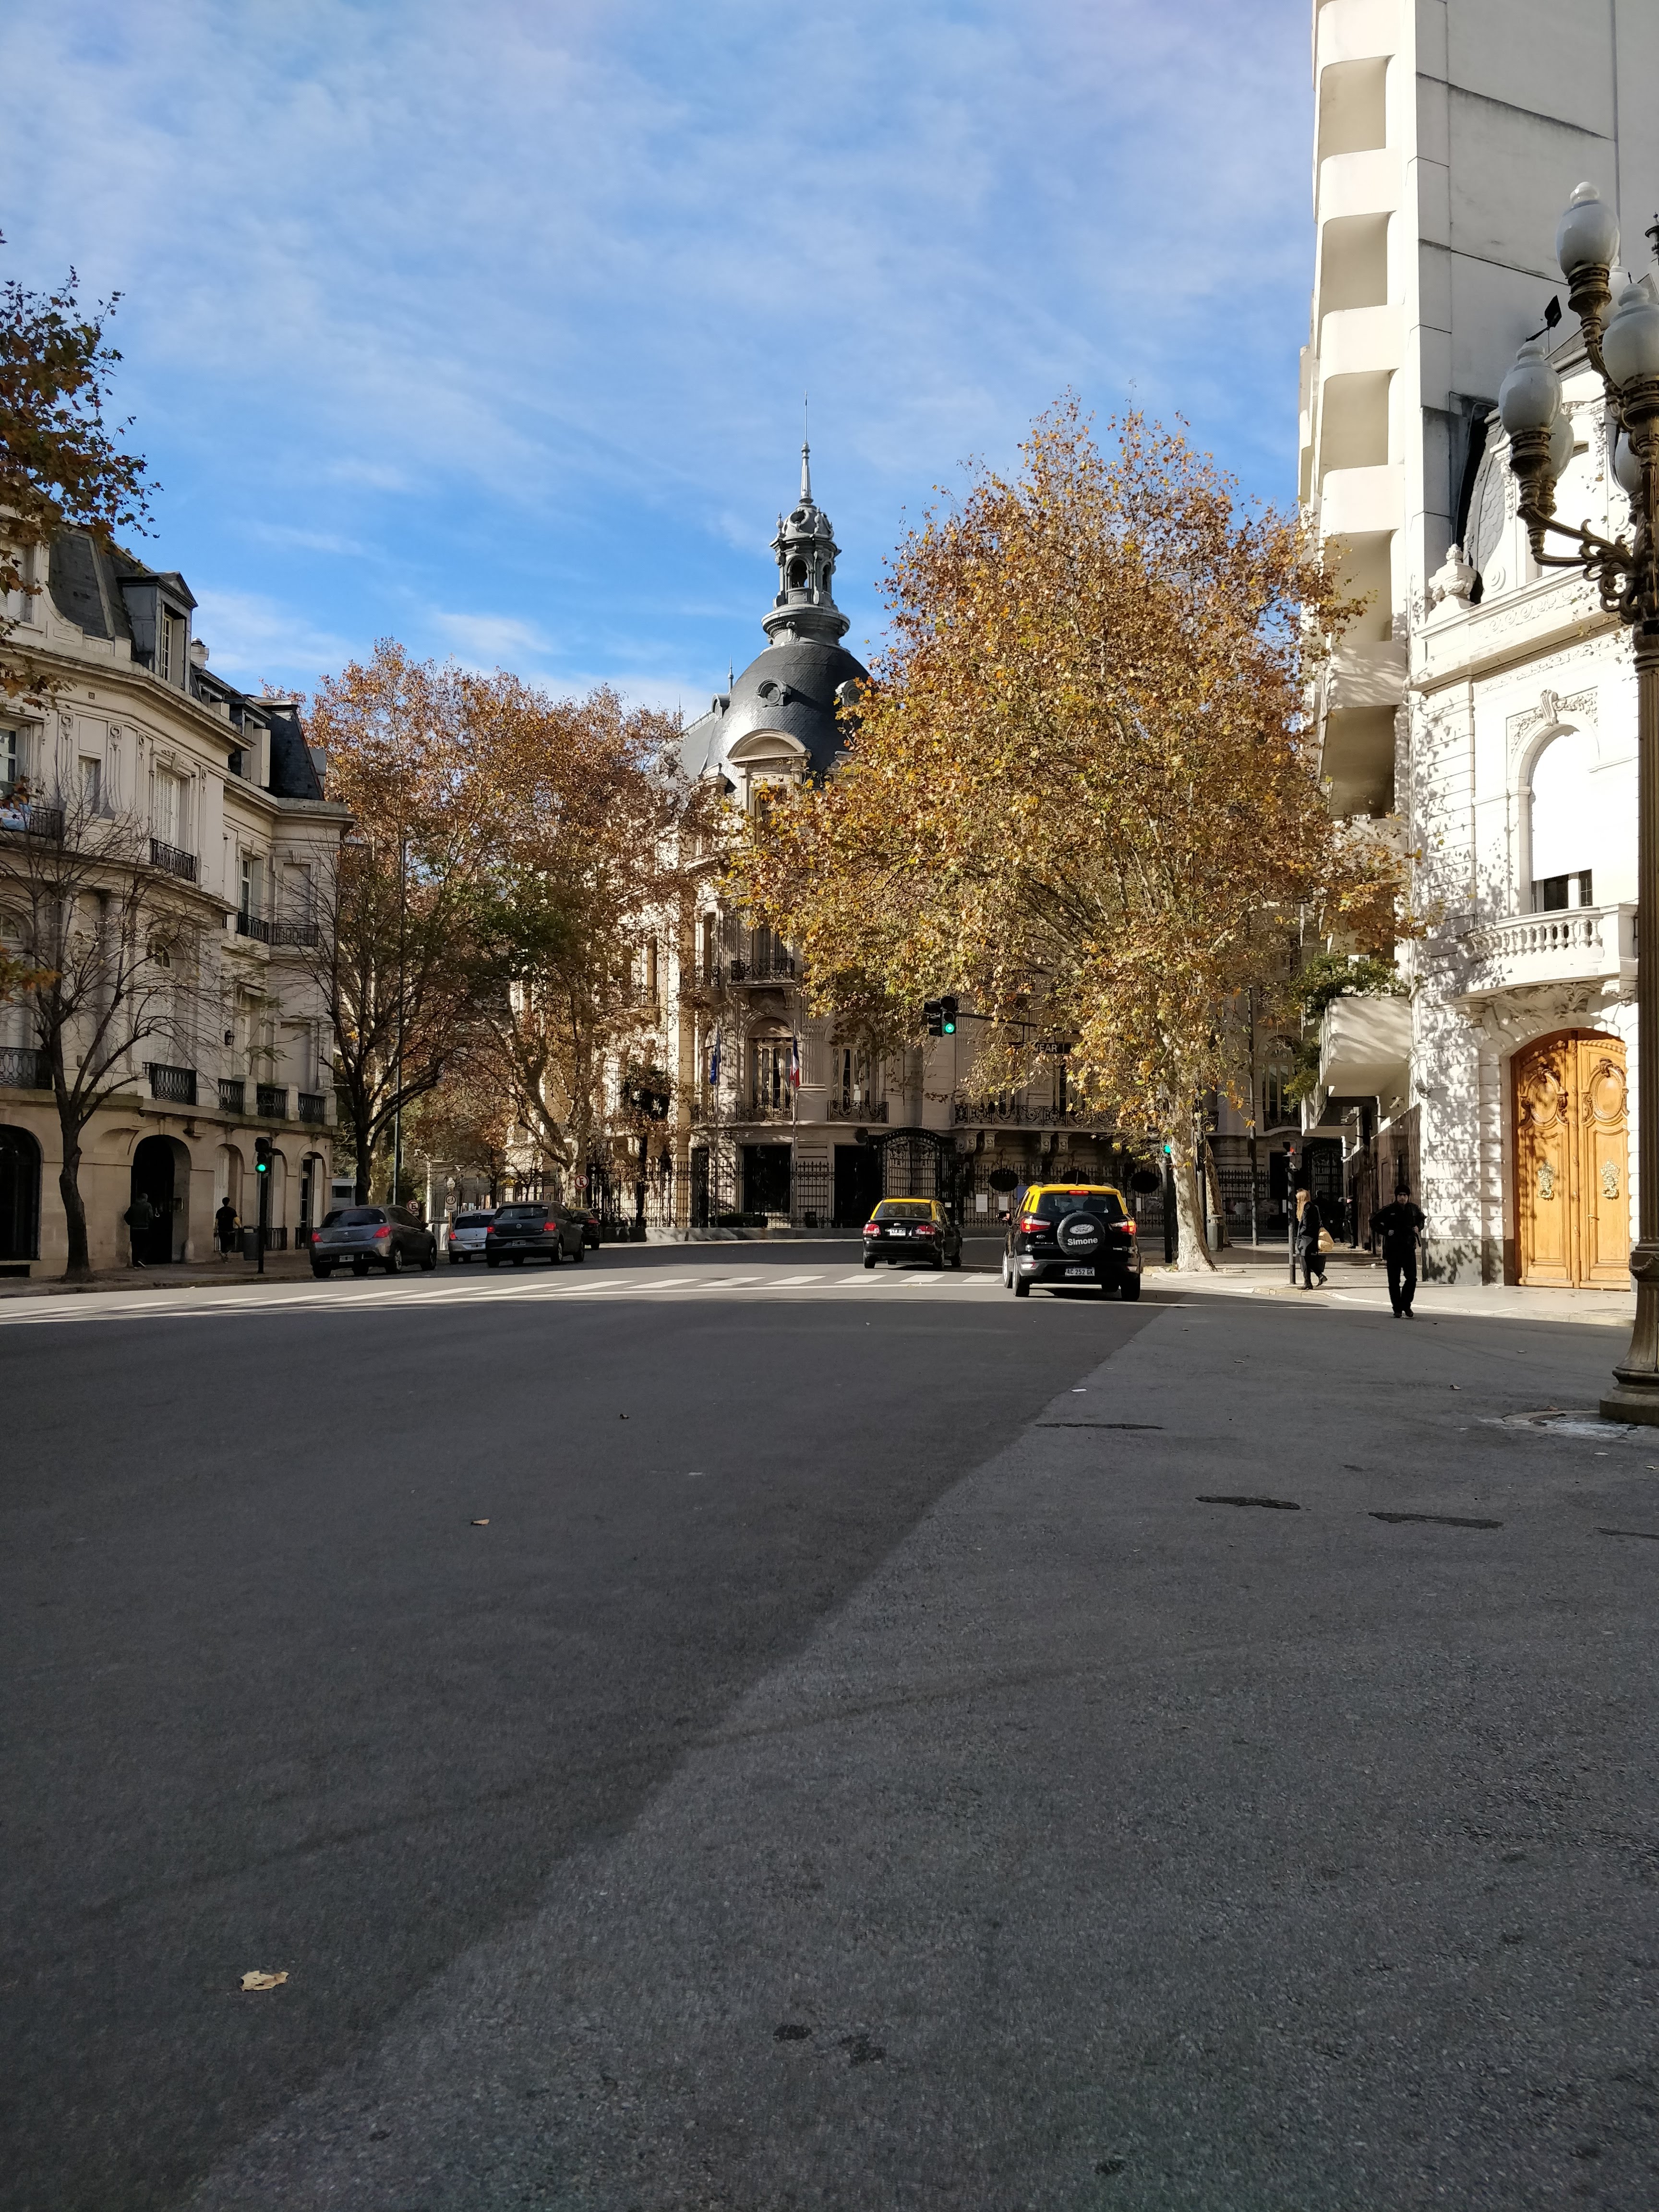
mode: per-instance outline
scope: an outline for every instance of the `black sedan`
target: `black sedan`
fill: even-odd
[[[962,1240],[960,1228],[951,1220],[945,1206],[934,1199],[882,1200],[863,1231],[864,1267],[872,1270],[880,1260],[894,1265],[902,1261],[921,1261],[937,1269],[962,1267]]]
[[[326,1214],[311,1245],[312,1272],[319,1279],[331,1277],[337,1266],[349,1264],[354,1273],[362,1278],[374,1265],[395,1276],[412,1264],[428,1273],[437,1265],[436,1234],[404,1206],[386,1206],[339,1208]]]
[[[1054,1291],[1085,1289],[1132,1301],[1140,1297],[1142,1274],[1135,1225],[1119,1191],[1108,1186],[1053,1185],[1028,1187],[1012,1207],[1003,1262],[1003,1281],[1019,1297],[1028,1297],[1034,1283]]]
[[[501,1206],[492,1219],[485,1242],[486,1265],[493,1269],[508,1261],[520,1266],[531,1260],[544,1260],[556,1267],[567,1257],[580,1263],[585,1256],[586,1242],[582,1217],[555,1204],[538,1202]]]

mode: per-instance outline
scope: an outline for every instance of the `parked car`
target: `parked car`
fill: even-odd
[[[1111,1187],[1052,1184],[1027,1187],[1011,1208],[1002,1264],[1003,1282],[1019,1297],[1028,1297],[1034,1282],[1053,1290],[1087,1288],[1131,1301],[1141,1297],[1141,1264],[1135,1225],[1121,1192]]]
[[[451,1222],[447,1244],[449,1263],[454,1266],[483,1255],[486,1249],[486,1236],[493,1217],[487,1212],[458,1213]]]
[[[434,1232],[404,1207],[387,1206],[337,1208],[327,1213],[312,1243],[312,1271],[318,1279],[331,1277],[337,1266],[349,1263],[355,1275],[366,1276],[371,1265],[381,1267],[390,1274],[398,1274],[412,1263],[427,1272],[436,1268],[437,1243]]]
[[[962,1235],[943,1204],[934,1199],[882,1200],[863,1230],[865,1268],[872,1269],[880,1260],[890,1265],[908,1261],[925,1261],[937,1270],[962,1266]]]
[[[585,1239],[581,1217],[561,1206],[538,1201],[501,1206],[492,1218],[486,1234],[485,1254],[487,1266],[494,1269],[509,1259],[516,1266],[533,1259],[544,1259],[556,1267],[566,1256],[580,1263],[585,1256]]]
[[[587,1206],[579,1205],[567,1210],[581,1224],[585,1249],[595,1250],[599,1249],[601,1243],[601,1219],[599,1213]]]

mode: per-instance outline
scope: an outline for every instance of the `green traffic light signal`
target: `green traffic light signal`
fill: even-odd
[[[942,1024],[940,1034],[946,1036],[954,1035],[957,1030],[957,1000],[954,996],[947,996],[940,1001]]]

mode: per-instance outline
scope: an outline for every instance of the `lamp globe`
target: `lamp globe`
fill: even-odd
[[[1595,185],[1582,181],[1575,189],[1558,225],[1556,245],[1560,268],[1570,282],[1580,270],[1590,268],[1609,268],[1617,257],[1620,240],[1617,217],[1601,199]]]
[[[1520,346],[1516,360],[1499,389],[1498,407],[1504,427],[1511,435],[1522,432],[1550,429],[1560,410],[1561,384],[1540,343],[1530,340]]]

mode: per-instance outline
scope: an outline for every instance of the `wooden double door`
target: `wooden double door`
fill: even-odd
[[[1513,1065],[1517,1273],[1522,1285],[1625,1286],[1628,1279],[1630,1215],[1626,1052],[1620,1039],[1595,1032],[1568,1030],[1538,1040],[1516,1055]]]

